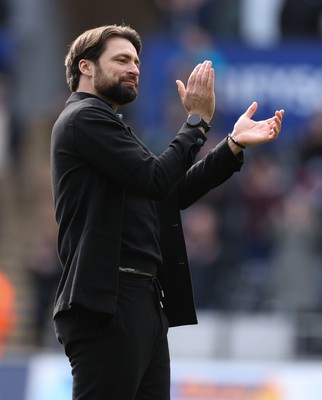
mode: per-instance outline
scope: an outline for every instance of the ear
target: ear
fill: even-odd
[[[78,66],[81,73],[87,76],[91,76],[92,74],[92,64],[89,60],[83,59],[82,58],[79,62]]]

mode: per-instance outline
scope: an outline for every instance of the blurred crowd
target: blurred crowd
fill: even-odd
[[[243,311],[322,312],[322,108],[296,132],[288,132],[294,140],[245,151],[245,164],[242,171],[190,209],[183,212],[184,227],[195,292],[197,308],[226,312]],[[256,0],[256,7],[253,0],[153,0],[153,8],[158,18],[158,32],[181,36],[187,55],[190,48],[191,59],[181,60],[179,72],[176,59],[172,60],[168,74],[184,76],[197,57],[213,57],[213,49],[209,44],[217,35],[239,38],[254,34],[240,16],[259,6],[273,22],[267,24],[275,41],[277,30],[280,37],[321,37],[322,0]],[[21,90],[16,84],[22,80],[15,63],[21,46],[12,36],[12,11],[19,1],[0,0],[0,181],[4,186],[8,181],[14,181],[24,168],[22,157],[33,120],[17,99]],[[28,272],[33,299],[31,310],[35,332],[35,345],[44,346],[44,335],[51,317],[51,305],[60,270],[55,249],[55,229],[50,221],[41,220],[42,228],[35,224],[32,234],[36,243],[30,250],[24,266]],[[49,120],[48,129],[44,134],[46,144],[50,133],[50,125],[58,109],[57,100],[67,94],[60,89],[50,101],[50,112],[44,116]],[[167,109],[166,119],[173,121],[183,119],[177,97]],[[146,139],[160,151],[166,140],[154,129],[154,137],[149,133]],[[207,142],[204,152],[214,146],[225,134],[218,127]],[[133,114],[129,113],[139,136],[141,127]],[[51,191],[47,181],[36,194]],[[6,208],[2,203],[4,196],[0,196],[0,220]],[[0,223],[0,239],[6,235],[6,227]],[[0,307],[0,342],[3,321]],[[46,209],[52,197],[45,195]],[[215,67],[221,69],[219,54]],[[28,92],[27,99],[32,102],[32,93]],[[29,148],[29,157],[35,157]],[[38,179],[41,170],[32,179]],[[43,148],[46,159],[48,149]],[[48,82],[49,73],[43,79]],[[95,20],[91,27],[98,24]],[[6,185],[0,191],[6,191]]]
[[[236,311],[277,311],[293,313],[304,312],[322,312],[322,306],[322,148],[322,112],[305,129],[299,140],[280,147],[276,145],[259,149],[246,150],[244,167],[241,172],[211,194],[197,206],[184,212],[185,228],[195,286],[197,306],[201,308]]]

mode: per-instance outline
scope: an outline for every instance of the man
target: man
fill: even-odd
[[[170,374],[167,335],[168,326],[197,323],[179,210],[188,207],[211,189],[220,184],[241,168],[243,158],[241,148],[275,140],[280,132],[283,111],[277,111],[273,117],[261,122],[250,120],[257,107],[256,102],[239,118],[230,137],[225,139],[202,160],[193,166],[194,158],[204,143],[215,108],[214,73],[210,60],[197,65],[191,74],[186,87],[182,81],[177,81],[179,95],[189,117],[167,149],[158,157],[152,154],[123,121],[117,111],[119,106],[136,99],[140,70],[141,40],[137,32],[126,26],[110,25],[86,31],[74,41],[66,57],[66,76],[72,94],[54,126],[51,145],[52,181],[56,216],[59,226],[58,249],[63,271],[55,302],[54,316],[56,335],[63,345],[72,367],[74,400],[165,400],[170,398]]]

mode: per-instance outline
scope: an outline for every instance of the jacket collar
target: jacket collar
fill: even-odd
[[[94,98],[100,101],[106,105],[107,105],[113,109],[112,105],[102,100],[101,98],[90,93],[84,92],[73,92],[70,96],[66,103],[66,106],[71,103],[82,100],[88,98]]]

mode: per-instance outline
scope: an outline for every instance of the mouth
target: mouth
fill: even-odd
[[[137,88],[138,84],[138,82],[134,80],[132,80],[126,79],[128,80],[123,80],[123,83],[130,86]]]

